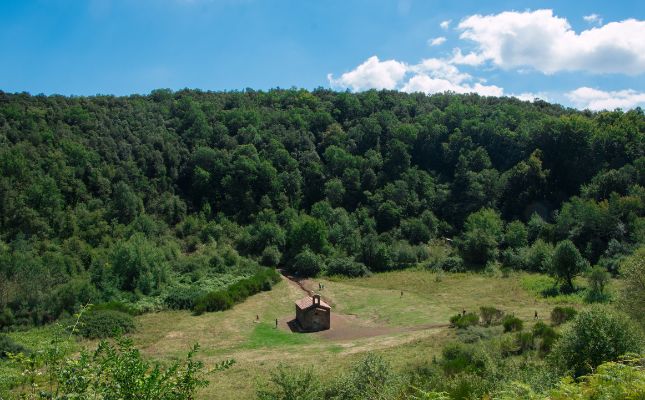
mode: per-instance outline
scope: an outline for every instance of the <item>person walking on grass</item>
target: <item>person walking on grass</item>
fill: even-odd
[[[277,330],[278,326],[278,320],[276,317],[275,322],[275,327]]]

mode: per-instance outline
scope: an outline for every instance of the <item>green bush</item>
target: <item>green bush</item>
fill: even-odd
[[[440,261],[439,266],[442,270],[452,272],[462,272],[465,270],[464,263],[462,258],[458,256],[450,256]]]
[[[591,374],[580,380],[563,380],[553,389],[549,392],[549,398],[553,400],[566,400],[570,399],[587,400],[610,399],[636,399],[640,400],[644,398],[645,388],[645,369],[643,366],[643,357],[633,359],[626,359],[619,362],[609,362],[602,364]]]
[[[15,354],[20,353],[28,353],[28,350],[20,344],[14,342],[9,336],[0,333],[0,359],[7,358],[9,353]]]
[[[532,330],[533,336],[537,339],[539,339],[537,348],[542,356],[550,352],[554,344],[558,337],[557,333],[554,329],[543,322],[539,321],[533,326]]]
[[[553,325],[558,326],[566,322],[572,320],[576,316],[577,312],[574,308],[570,307],[560,307],[558,306],[553,309],[551,313],[551,321]]]
[[[289,267],[289,272],[300,277],[312,277],[318,275],[323,270],[325,266],[323,258],[318,254],[313,252],[306,246],[301,252],[296,255],[292,263]]]
[[[515,338],[516,344],[518,348],[518,354],[521,354],[534,348],[534,335],[530,332],[517,332]]]
[[[477,373],[482,372],[485,368],[485,363],[483,355],[473,346],[457,342],[446,344],[442,351],[442,358],[440,362],[440,365],[446,375],[453,375],[461,373]]]
[[[451,317],[450,320],[451,325],[460,329],[464,329],[470,326],[478,325],[479,321],[479,317],[474,313],[468,313],[464,315],[460,314],[457,314]]]
[[[504,315],[504,312],[494,307],[486,306],[480,308],[480,318],[482,324],[488,326],[492,324],[496,324],[500,322]]]
[[[193,309],[195,306],[195,301],[206,293],[201,289],[190,286],[174,286],[169,288],[164,298],[164,304],[171,309]]]
[[[352,277],[356,277],[365,275],[368,271],[365,265],[361,263],[355,261],[349,257],[335,257],[330,259],[327,265],[326,273],[329,275],[342,275]]]
[[[501,329],[478,326],[470,326],[465,329],[461,329],[457,330],[457,337],[461,342],[466,343],[474,343],[478,342],[482,340],[486,340],[501,334]]]
[[[261,400],[294,400],[298,399],[307,400],[316,400],[321,398],[322,390],[319,378],[314,374],[312,369],[301,370],[288,368],[281,363],[276,369],[272,371],[268,382],[262,384],[256,391],[257,398]]]
[[[138,313],[136,309],[132,305],[128,304],[118,301],[111,301],[109,302],[101,303],[93,305],[91,309],[92,311],[107,310],[117,311],[132,315],[137,315]]]
[[[523,328],[523,321],[517,317],[513,315],[507,315],[502,319],[502,324],[504,328],[504,332],[518,332],[522,330]]]
[[[14,323],[15,322],[15,318],[13,313],[9,307],[4,307],[0,313],[0,331],[7,328],[11,327]]]
[[[47,362],[42,363],[39,354],[33,354],[23,359],[17,360],[24,376],[24,382],[44,382],[31,393],[25,393],[19,398],[30,399],[144,399],[167,400],[193,400],[197,390],[208,385],[206,378],[206,371],[202,362],[194,359],[199,346],[195,344],[186,357],[182,357],[176,361],[160,363],[143,356],[141,351],[134,347],[130,339],[121,337],[113,341],[101,341],[94,350],[81,349],[80,354],[68,356],[51,346],[44,348],[43,353],[47,354]],[[235,360],[228,360],[215,365],[210,371],[220,371],[231,366]],[[47,382],[43,379],[44,375],[49,378]]]
[[[282,257],[282,253],[279,250],[277,246],[268,246],[263,249],[260,261],[262,265],[269,267],[274,267],[278,266]]]
[[[91,310],[81,315],[80,324],[77,325],[75,333],[86,338],[92,339],[112,337],[134,331],[135,327],[134,321],[131,315],[123,312],[111,310]]]
[[[197,298],[194,302],[193,311],[198,314],[205,312],[220,311],[230,309],[236,303],[243,301],[248,297],[261,291],[267,291],[271,289],[272,285],[280,281],[280,275],[274,268],[264,268],[248,278],[238,281],[224,289],[208,293]]]
[[[193,310],[198,314],[205,312],[221,311],[229,309],[234,305],[234,301],[231,298],[226,290],[217,291],[208,293],[196,300]]]
[[[605,306],[596,305],[579,313],[573,321],[570,327],[562,333],[562,337],[558,340],[553,348],[550,361],[558,368],[565,371],[569,371],[577,377],[588,373],[603,362],[616,360],[620,357],[630,352],[640,352],[642,348],[642,336],[631,320],[625,315]]]

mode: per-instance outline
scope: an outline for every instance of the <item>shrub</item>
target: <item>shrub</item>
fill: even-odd
[[[563,380],[553,389],[549,392],[549,398],[553,400],[562,400],[573,399],[586,400],[609,399],[643,399],[643,393],[645,393],[645,370],[642,363],[642,359],[627,359],[620,362],[608,362],[600,365],[593,373],[578,381],[568,380]]]
[[[566,371],[570,371],[577,377],[588,373],[603,362],[615,360],[629,352],[640,352],[642,344],[640,333],[626,315],[615,311],[608,307],[596,305],[587,310],[580,312],[573,321],[570,327],[562,333],[562,337],[556,342],[551,354],[551,362],[556,366]]]
[[[539,321],[533,326],[532,331],[534,337],[539,339],[538,348],[541,355],[544,355],[550,352],[558,336],[554,329],[543,322]]]
[[[456,314],[450,318],[450,323],[455,327],[460,329],[464,329],[470,326],[477,325],[479,321],[479,317],[474,313],[468,313],[464,315]]]
[[[518,354],[521,354],[534,348],[534,335],[530,332],[517,332],[515,338]]]
[[[318,378],[311,369],[303,370],[290,369],[281,364],[270,374],[269,382],[262,385],[256,392],[257,398],[261,400],[293,400],[297,399],[308,400],[313,400],[321,398],[321,385]]]
[[[324,262],[321,256],[313,252],[306,246],[301,252],[296,255],[292,264],[289,269],[290,272],[297,276],[308,277],[312,277],[318,275],[324,268]]]
[[[0,313],[0,330],[7,328],[13,325],[15,321],[15,318],[13,313],[10,308],[6,307],[4,307]]]
[[[589,302],[603,302],[607,301],[608,297],[605,291],[605,289],[610,280],[610,275],[604,267],[596,266],[591,269],[587,274],[587,279],[589,286],[589,290],[586,299]]]
[[[171,309],[190,309],[194,308],[196,299],[197,299],[204,295],[204,290],[190,286],[174,286],[169,288],[164,298],[164,304]]]
[[[545,242],[541,239],[538,239],[529,247],[526,253],[526,265],[529,270],[538,272],[547,271],[550,267],[554,251],[554,246],[549,243]]]
[[[503,318],[502,323],[504,328],[504,332],[518,332],[522,330],[523,328],[523,321],[517,317],[513,315],[507,315]]]
[[[160,247],[145,237],[143,234],[137,233],[126,241],[117,243],[114,248],[111,255],[112,271],[119,287],[123,290],[132,291],[136,289],[145,294],[151,293],[154,289],[158,289],[168,279],[168,263],[164,254]]]
[[[327,275],[342,275],[352,277],[356,277],[365,275],[368,271],[365,265],[361,263],[355,262],[352,258],[348,257],[334,257],[328,262],[327,269]]]
[[[574,308],[570,307],[560,307],[558,306],[553,309],[551,313],[551,321],[553,325],[558,326],[572,319],[576,316],[577,312]]]
[[[413,265],[417,262],[417,253],[415,248],[408,243],[404,241],[398,241],[391,246],[391,252],[392,260],[394,264],[394,268],[405,268],[409,267]]]
[[[21,345],[14,342],[9,336],[0,333],[0,359],[7,358],[9,353],[15,354],[20,353],[26,353],[29,351]]]
[[[621,263],[620,272],[624,279],[624,284],[621,291],[621,308],[626,312],[636,321],[640,323],[641,327],[645,330],[645,312],[643,312],[643,304],[645,304],[645,246],[641,246],[634,254],[627,258]]]
[[[463,259],[458,256],[449,256],[444,259],[439,263],[439,267],[443,270],[451,272],[461,272],[465,271]]]
[[[457,332],[457,337],[461,342],[466,343],[475,343],[481,340],[486,340],[498,335],[501,333],[501,329],[490,328],[478,326],[470,326],[465,329],[459,329]]]
[[[492,324],[495,324],[499,323],[504,315],[504,312],[494,307],[486,306],[480,308],[480,318],[482,324],[488,326]]]
[[[135,327],[134,321],[131,315],[119,311],[109,310],[92,310],[83,314],[79,324],[75,333],[86,338],[91,339],[113,337],[120,334],[128,333],[134,331]]]
[[[390,398],[394,398],[398,382],[390,364],[379,355],[369,354],[353,365],[349,374],[338,383],[341,383],[331,390],[332,398],[371,399],[381,398],[385,399]]]
[[[92,305],[91,311],[108,310],[119,311],[127,314],[134,315],[138,314],[137,310],[131,305],[118,301],[112,301],[108,302]]]
[[[279,282],[281,278],[279,273],[275,269],[269,268],[264,268],[250,277],[236,282],[225,289],[212,292],[203,295],[195,300],[193,309],[195,313],[200,314],[204,312],[221,311],[229,309],[236,303],[243,301],[248,297],[261,291],[266,291],[270,290],[273,284]]]
[[[233,301],[226,290],[217,291],[208,293],[195,301],[194,311],[199,314],[206,312],[221,311],[229,309],[234,305]]]
[[[126,338],[117,338],[116,342],[101,341],[93,352],[82,348],[79,357],[75,355],[68,357],[50,347],[45,349],[49,361],[41,364],[37,354],[18,360],[20,369],[24,371],[25,382],[42,382],[43,375],[50,378],[48,384],[39,385],[38,390],[21,398],[34,399],[142,399],[169,400],[194,400],[197,389],[208,385],[204,364],[194,358],[199,345],[193,346],[187,357],[171,363],[158,363],[144,358],[141,351],[132,345],[132,341]],[[235,360],[228,360],[216,365],[211,371],[223,370],[231,366]]]
[[[485,364],[484,357],[477,350],[474,346],[455,342],[446,345],[442,351],[442,360],[440,361],[440,365],[446,375],[454,375],[460,373],[477,373],[483,371],[485,368]]]
[[[262,265],[269,267],[274,267],[279,265],[282,255],[277,246],[268,246],[263,250],[260,261]]]

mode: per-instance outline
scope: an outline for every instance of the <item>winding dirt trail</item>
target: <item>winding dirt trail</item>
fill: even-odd
[[[360,319],[357,315],[334,312],[333,307],[336,305],[334,299],[321,295],[322,299],[332,306],[331,321],[331,329],[310,334],[316,335],[329,340],[338,341],[351,340],[400,333],[420,331],[448,327],[450,324],[427,324],[408,327],[399,327],[380,325]],[[283,274],[283,279],[290,285],[300,290],[304,296],[312,296],[315,292],[312,288],[314,285],[312,281],[308,279],[300,279]],[[292,316],[279,319],[281,329],[289,330],[289,323],[293,320]]]

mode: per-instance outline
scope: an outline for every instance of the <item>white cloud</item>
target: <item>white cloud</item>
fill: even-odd
[[[447,39],[444,37],[437,37],[428,40],[428,45],[431,46],[438,46],[444,43]]]
[[[476,66],[481,64],[485,61],[485,57],[481,54],[479,54],[472,52],[465,55],[462,52],[458,47],[453,50],[453,55],[450,61],[452,63],[464,65]]]
[[[503,89],[494,85],[483,85],[480,83],[475,83],[474,85],[464,84],[458,84],[442,78],[433,78],[425,74],[416,74],[400,89],[405,92],[422,92],[428,94],[439,93],[449,91],[460,93],[477,93],[484,96],[503,96]]]
[[[469,74],[460,72],[458,68],[447,61],[436,58],[423,59],[419,64],[410,66],[409,70],[414,73],[429,75],[434,78],[439,78],[444,79],[459,84],[465,81],[473,79]]]
[[[359,91],[371,89],[394,89],[409,92],[421,92],[429,94],[448,91],[459,93],[477,93],[487,96],[503,96],[503,89],[494,85],[484,85],[482,81],[472,84],[473,77],[466,73],[461,72],[457,67],[446,60],[436,58],[424,59],[419,64],[410,65],[395,60],[381,61],[376,56],[372,56],[353,70],[342,74],[337,80],[331,73],[327,76],[332,87],[343,89],[349,88],[354,91]]]
[[[453,20],[444,20],[439,24],[442,29],[447,30],[449,27],[452,21]]]
[[[630,89],[615,91],[604,91],[595,89],[588,87],[582,87],[567,93],[565,96],[579,108],[594,110],[612,110],[617,108],[628,109],[640,106],[645,106],[645,92],[639,92]]]
[[[399,83],[406,73],[408,67],[404,64],[395,60],[380,61],[377,56],[372,56],[353,70],[342,74],[338,79],[334,78],[332,74],[328,74],[328,80],[333,87],[346,88],[350,88],[355,91],[374,89],[394,89]]]
[[[584,20],[588,23],[598,25],[602,25],[603,21],[603,18],[599,16],[600,15],[594,13],[583,17]]]
[[[586,71],[594,73],[620,73],[633,75],[645,73],[645,21],[630,19],[619,22],[613,22],[577,33],[572,30],[567,20],[553,15],[552,9],[522,12],[504,12],[493,15],[473,15],[460,22],[458,28],[462,30],[461,38],[474,41],[477,47],[475,51],[465,55],[458,49],[455,54],[460,57],[453,57],[453,62],[475,65],[486,60],[504,69],[527,67],[549,74],[561,71]]]

